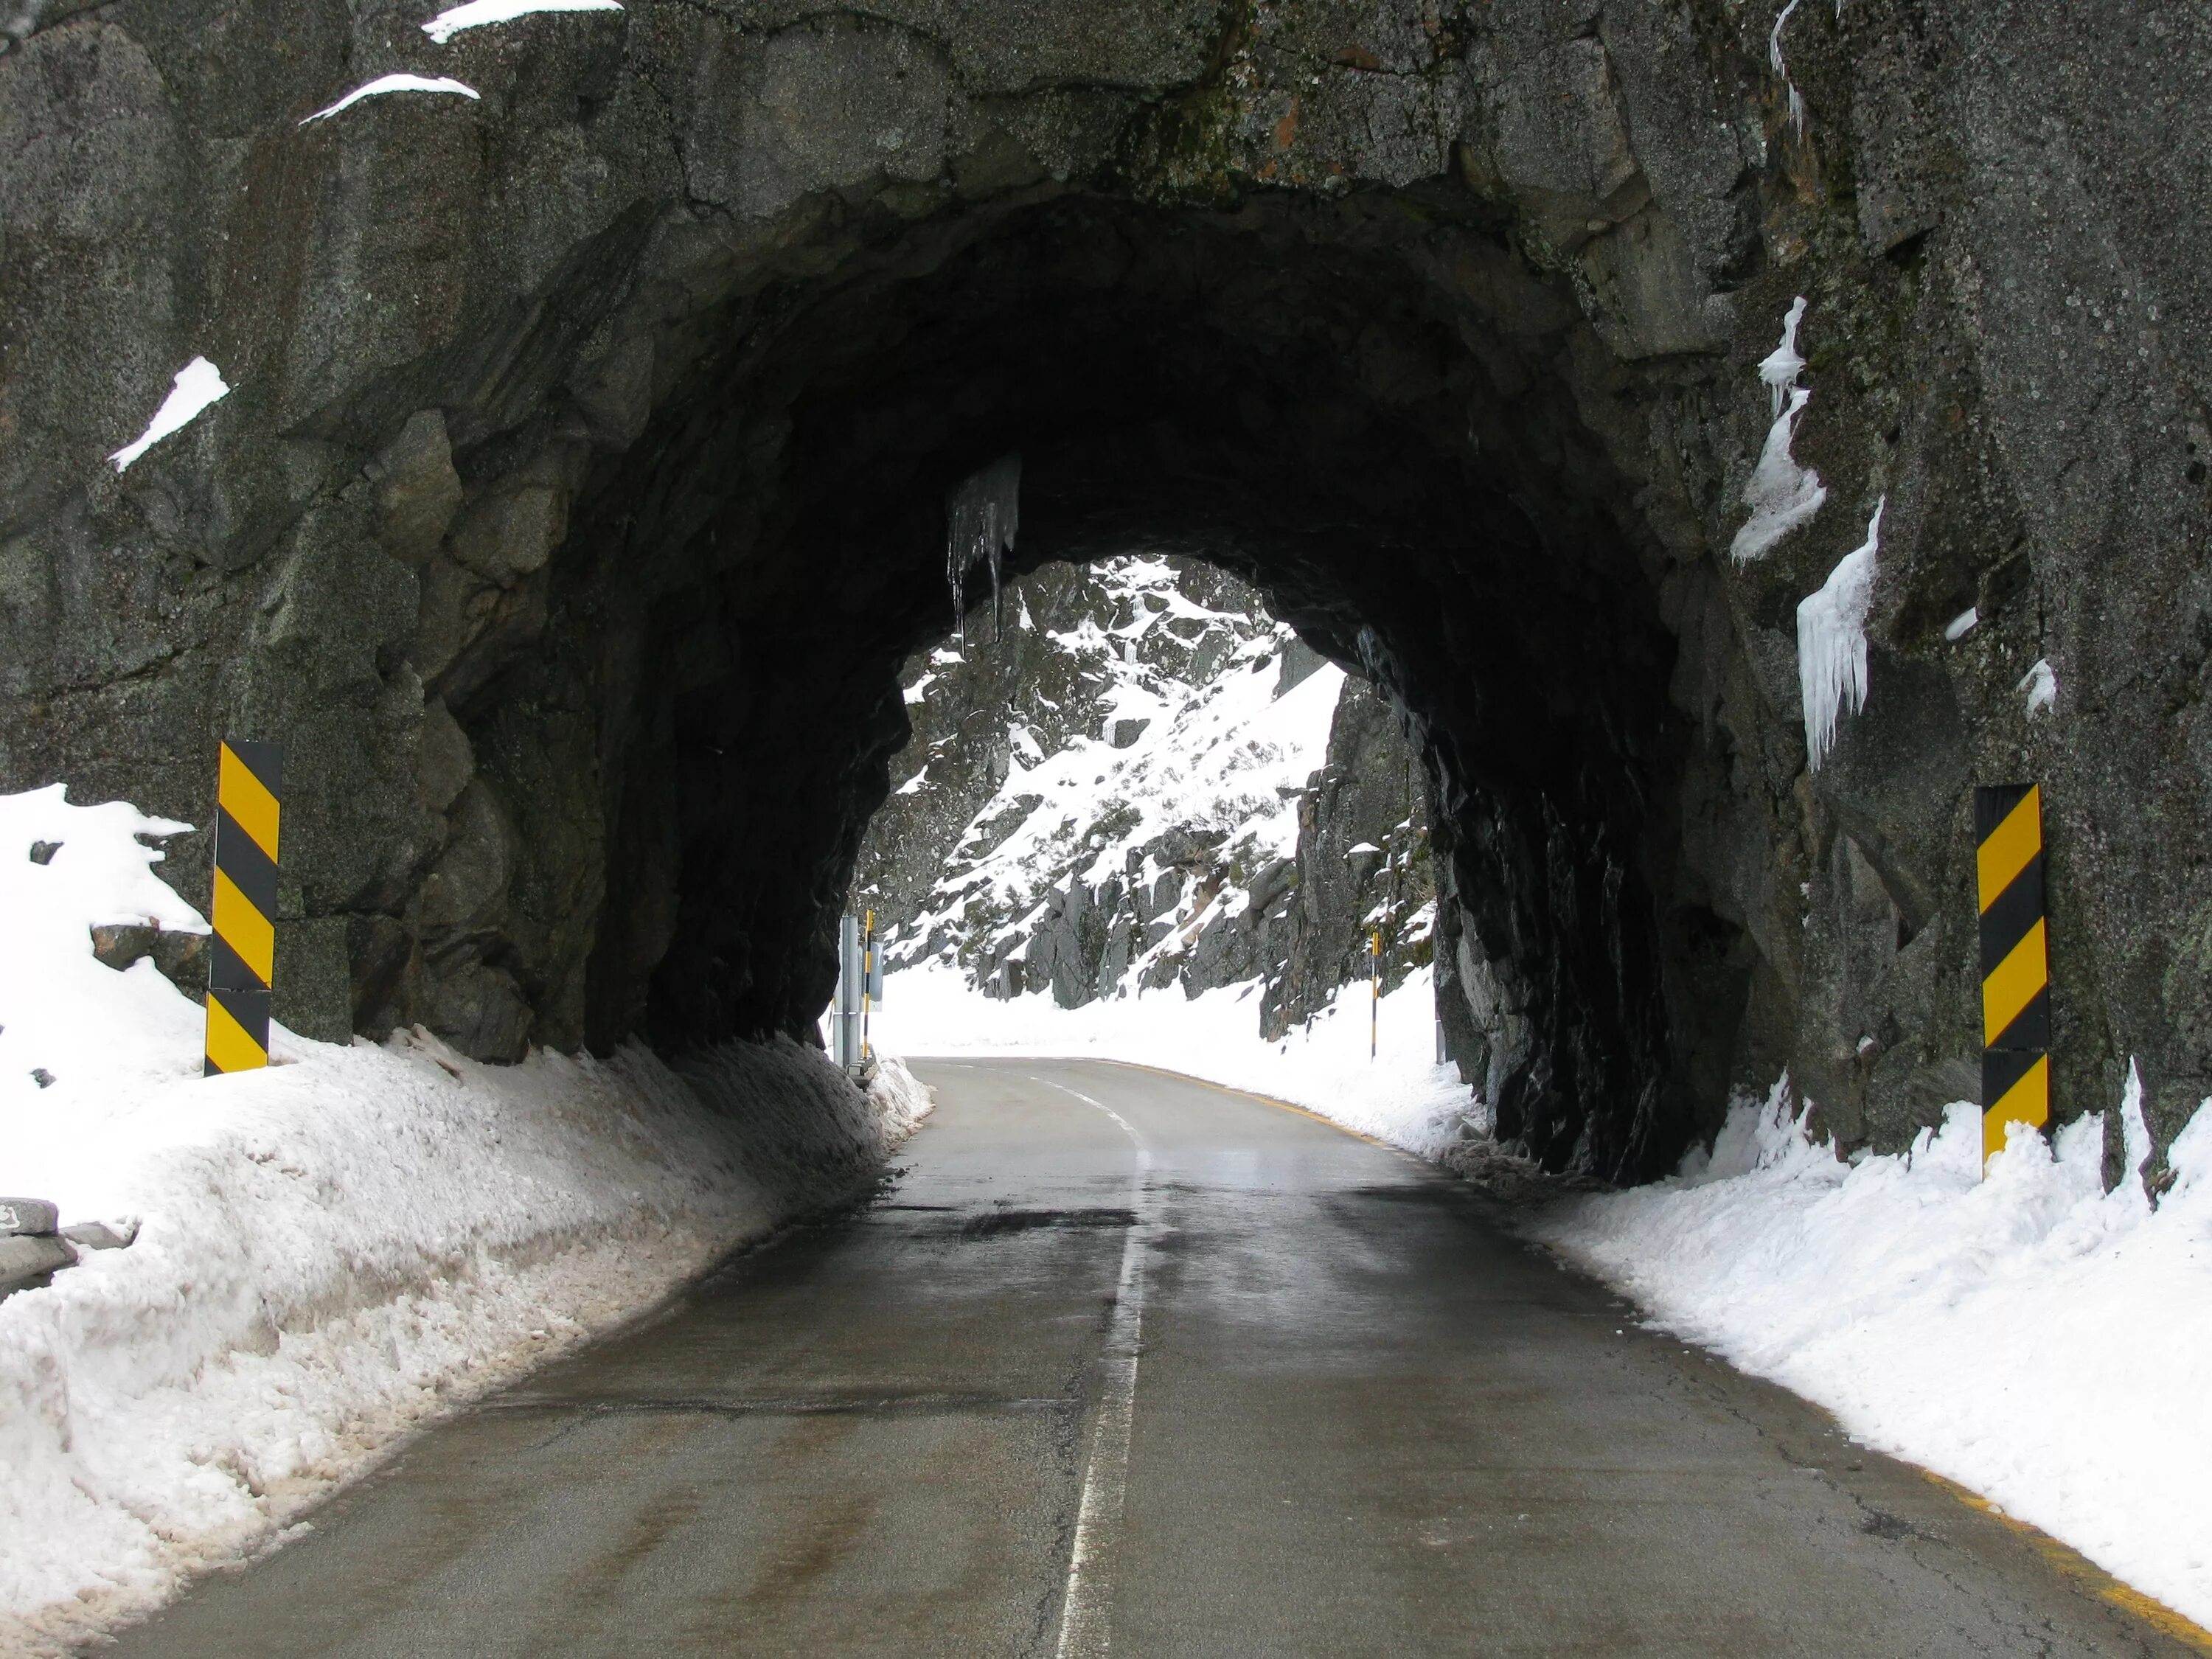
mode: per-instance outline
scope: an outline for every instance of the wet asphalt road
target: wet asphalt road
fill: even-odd
[[[1814,1656],[2179,1654],[2188,1652],[2047,1567],[2031,1545],[1907,1469],[1855,1449],[1810,1408],[1632,1325],[1612,1297],[1499,1235],[1464,1185],[1302,1115],[1161,1074],[1094,1062],[921,1064],[940,1103],[879,1202],[730,1263],[653,1321],[582,1353],[439,1430],[317,1515],[312,1534],[247,1570],[216,1578],[108,1652],[172,1659],[627,1655],[1172,1656],[1502,1655]]]

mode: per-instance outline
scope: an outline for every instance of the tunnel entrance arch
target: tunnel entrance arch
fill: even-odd
[[[426,680],[477,762],[412,933],[364,998],[370,1025],[435,1012],[446,984],[477,986],[476,1047],[648,1036],[666,1046],[811,1028],[833,978],[832,932],[860,836],[906,728],[897,668],[953,623],[945,565],[947,492],[997,455],[1022,456],[1021,526],[1010,570],[1147,547],[1204,557],[1255,585],[1316,649],[1371,679],[1406,716],[1432,789],[1443,900],[1439,939],[1447,1030],[1501,1127],[1548,1162],[1626,1176],[1657,1170],[1720,1110],[1744,988],[1740,941],[1685,891],[1676,830],[1692,737],[1668,702],[1675,645],[1658,611],[1662,554],[1587,430],[1571,373],[1580,313],[1478,234],[1443,258],[1411,199],[1278,200],[1227,213],[1066,194],[950,234],[890,225],[831,272],[767,288],[744,307],[692,320],[693,356],[672,374],[665,329],[654,341],[652,415],[617,458],[595,458],[587,441],[601,387],[555,398],[524,431],[452,453],[471,501],[424,576],[426,633],[440,592],[499,613]],[[568,523],[541,568],[500,582],[497,554],[468,558],[472,526],[509,534],[538,491],[560,497]],[[467,862],[472,817],[504,868],[500,917],[440,929],[446,865]]]

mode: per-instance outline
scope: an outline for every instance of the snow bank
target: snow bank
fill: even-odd
[[[0,982],[0,1189],[57,1200],[64,1220],[141,1221],[131,1248],[97,1253],[0,1306],[0,1653],[53,1653],[164,1599],[191,1573],[266,1544],[401,1434],[633,1314],[734,1246],[856,1188],[927,1107],[926,1093],[893,1066],[866,1099],[811,1048],[733,1045],[668,1066],[640,1048],[600,1061],[538,1053],[518,1067],[479,1066],[419,1032],[384,1047],[314,1043],[277,1029],[269,1070],[200,1079],[201,1012],[144,960],[117,973],[93,957],[88,927],[123,921],[195,931],[205,924],[152,873],[161,855],[136,839],[182,830],[121,805],[71,807],[57,787],[0,799],[0,910],[11,922]]]
[[[1343,988],[1312,1024],[1272,1044],[1256,1035],[1255,981],[1212,989],[1189,999],[1174,987],[1062,1009],[1044,993],[995,1001],[970,988],[958,970],[933,962],[888,976],[884,1003],[873,1015],[873,1040],[883,1049],[911,1056],[1052,1055],[1100,1058],[1159,1067],[1296,1104],[1432,1159],[1490,1126],[1454,1066],[1435,1064],[1434,1003],[1430,969],[1419,969],[1380,1002],[1378,1054],[1370,1059],[1369,989],[1364,984]]]
[[[2110,1194],[2102,1190],[2106,1120],[2095,1115],[2059,1130],[2054,1147],[2021,1127],[1981,1178],[1979,1111],[1962,1103],[1906,1154],[1844,1163],[1807,1139],[1782,1084],[1765,1103],[1735,1113],[1709,1158],[1696,1154],[1680,1177],[1640,1189],[1562,1201],[1533,1224],[1533,1235],[1633,1296],[1659,1324],[1824,1406],[1861,1442],[1911,1460],[1974,1490],[2192,1619],[2212,1624],[2212,1109],[2203,1110],[2169,1152],[2176,1182],[2153,1208],[2137,1174],[2150,1151],[2133,1076],[2120,1112],[2130,1175]]]

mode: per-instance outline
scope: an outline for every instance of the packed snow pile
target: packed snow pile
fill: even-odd
[[[1784,1081],[1763,1105],[1740,1107],[1709,1154],[1696,1152],[1678,1178],[1639,1189],[1562,1201],[1532,1226],[1534,1236],[1634,1297],[1657,1323],[1824,1406],[1862,1443],[1912,1461],[1972,1489],[2197,1621],[2212,1618],[2212,1109],[2203,1109],[2169,1150],[2172,1184],[2153,1202],[2141,1176],[2151,1146],[2133,1073],[2119,1113],[2126,1177],[2105,1191],[2106,1117],[2094,1115],[2060,1129],[2052,1144],[2019,1127],[1982,1178],[1979,1110],[1962,1103],[1905,1154],[1844,1160],[1808,1139]]]
[[[1321,1016],[1272,1042],[1259,1036],[1249,1011],[1257,984],[1224,986],[1187,999],[1179,990],[1061,1008],[1042,995],[999,1002],[976,991],[955,970],[934,963],[891,975],[875,1021],[875,1040],[885,1049],[911,1056],[1050,1055],[1091,1057],[1158,1067],[1301,1106],[1356,1131],[1432,1159],[1490,1132],[1489,1118],[1452,1065],[1435,1062],[1434,1000],[1430,969],[1417,969],[1376,1006],[1371,1057],[1370,997],[1365,985],[1346,986]]]
[[[103,1220],[136,1238],[0,1301],[0,1652],[55,1652],[172,1594],[186,1575],[264,1545],[402,1433],[635,1313],[734,1246],[856,1188],[927,1107],[926,1093],[894,1065],[866,1098],[811,1048],[732,1045],[671,1069],[641,1049],[602,1061],[541,1054],[513,1068],[478,1066],[420,1033],[385,1046],[316,1044],[276,1029],[270,1069],[202,1079],[202,1012],[143,958],[119,972],[94,959],[89,928],[125,923],[189,932],[204,925],[150,868],[161,856],[142,842],[180,830],[119,804],[76,808],[56,787],[0,799],[0,910],[10,921],[0,976],[0,1190],[57,1200],[64,1223]]]

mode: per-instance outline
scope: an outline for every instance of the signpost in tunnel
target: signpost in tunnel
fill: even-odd
[[[838,958],[839,969],[836,995],[830,1012],[830,1048],[833,1060],[851,1075],[858,1076],[866,1067],[871,1056],[868,1027],[869,1015],[883,997],[883,963],[874,940],[873,913],[866,912],[866,920],[848,914],[841,919]]]

